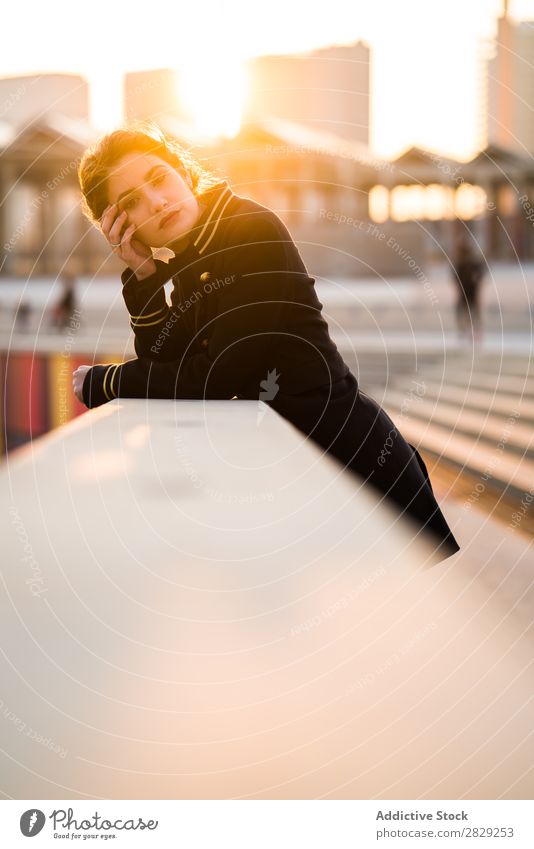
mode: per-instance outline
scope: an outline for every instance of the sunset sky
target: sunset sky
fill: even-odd
[[[363,39],[373,48],[372,111],[371,143],[378,154],[390,157],[413,142],[461,158],[475,152],[482,128],[480,107],[481,59],[487,55],[503,0],[372,0],[331,0],[327,3],[275,0],[263,5],[239,0],[190,4],[132,2],[127,6],[96,0],[91,4],[34,1],[11,5],[4,15],[4,36],[0,58],[1,76],[50,71],[66,71],[84,74],[92,85],[92,120],[99,129],[108,129],[120,123],[121,75],[126,71],[176,66],[189,82],[188,90],[201,125],[218,127],[238,109],[241,65],[249,57],[265,53],[290,53]],[[512,17],[534,20],[534,0],[510,0]]]

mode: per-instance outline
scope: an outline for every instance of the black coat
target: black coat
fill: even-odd
[[[434,497],[425,467],[419,453],[405,441],[385,411],[361,390],[330,336],[313,282],[285,225],[275,213],[251,199],[236,195],[224,179],[200,197],[205,206],[186,249],[166,263],[156,259],[156,273],[140,282],[128,268],[122,273],[123,293],[135,339],[136,359],[120,364],[97,365],[87,373],[83,387],[84,404],[92,408],[116,397],[196,399],[262,399],[351,470],[364,477],[417,522],[416,531],[423,525],[437,536],[439,556],[447,557],[459,548]],[[172,278],[174,286],[169,307],[163,284]]]

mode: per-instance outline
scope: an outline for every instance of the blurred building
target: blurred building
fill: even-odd
[[[444,262],[454,242],[456,230],[468,222],[486,256],[492,259],[534,259],[534,229],[524,210],[525,198],[534,197],[534,167],[528,158],[493,146],[485,148],[466,164],[413,146],[391,162],[374,158],[363,144],[345,142],[333,134],[310,129],[295,122],[273,119],[244,125],[239,135],[213,150],[211,158],[229,179],[236,193],[251,197],[275,211],[286,223],[312,276],[367,277],[374,275],[407,276],[428,268],[433,262]],[[519,197],[511,191],[511,184],[521,188]]]
[[[368,200],[370,188],[382,179],[383,170],[389,170],[389,163],[372,157],[366,145],[341,139],[335,134],[311,128],[301,123],[272,117],[263,121],[244,123],[237,137],[219,143],[209,157],[227,178],[237,194],[250,197],[276,212],[287,225],[311,274],[331,277],[337,275],[358,276],[367,272],[366,260],[376,249],[375,241],[365,233],[369,219]],[[385,256],[384,261],[389,263],[391,256]],[[394,258],[390,269],[398,264]]]
[[[228,180],[236,193],[251,197],[275,211],[287,224],[312,275],[366,277],[372,270],[389,276],[410,274],[410,269],[441,258],[449,249],[457,221],[470,221],[488,258],[534,258],[534,170],[531,158],[507,145],[490,144],[466,164],[415,147],[390,162],[372,157],[367,144],[368,122],[365,117],[365,141],[343,137],[337,130],[355,123],[330,121],[323,109],[323,123],[310,119],[312,105],[322,102],[313,67],[341,74],[340,64],[359,66],[357,62],[331,57],[337,52],[367,56],[365,76],[368,91],[368,49],[360,45],[309,53],[303,62],[318,60],[318,65],[308,65],[313,97],[296,96],[295,77],[286,90],[286,105],[300,101],[300,121],[274,115],[245,122],[234,139],[208,140],[196,134],[177,106],[175,73],[171,70],[129,74],[125,82],[125,112],[132,118],[153,119],[185,145],[206,166]],[[12,80],[0,80],[6,94],[0,126],[0,242],[2,249],[0,276],[56,276],[67,268],[74,274],[117,276],[122,266],[96,228],[82,216],[77,171],[81,155],[98,135],[87,120],[87,85],[82,78],[55,74],[25,79],[17,89]],[[267,57],[285,63],[291,68],[302,60],[297,57]],[[50,76],[50,93],[38,99],[37,93]],[[368,97],[359,104],[367,116]]]
[[[246,122],[265,121],[272,117],[285,119],[302,124],[318,131],[326,131],[349,141],[369,145],[370,50],[364,43],[358,42],[350,45],[334,46],[301,54],[262,56],[248,62],[249,91],[244,118]]]
[[[89,223],[81,215],[77,168],[82,153],[96,135],[89,122],[89,84],[79,74],[52,74],[0,78],[0,243],[2,247],[1,275],[29,276],[33,273],[55,274],[69,263],[74,271],[81,270],[85,256],[92,256],[95,246],[92,235],[83,241]]]
[[[374,271],[391,276],[409,274],[412,261],[422,268],[430,261],[441,260],[451,247],[456,222],[471,221],[487,257],[534,259],[534,231],[531,211],[534,207],[534,167],[528,158],[492,145],[464,164],[414,147],[391,162],[372,158],[366,146],[280,118],[245,124],[235,138],[202,145],[181,132],[181,124],[171,117],[160,123],[182,141],[204,165],[228,180],[236,194],[248,196],[274,210],[288,226],[312,275],[366,277]],[[58,115],[34,122],[0,141],[0,242],[2,249],[1,276],[56,276],[66,267],[74,273],[102,276],[118,275],[122,267],[99,232],[81,215],[77,168],[82,153],[96,136],[89,126]]]
[[[68,266],[74,273],[102,268],[106,256],[105,245],[100,245],[101,237],[82,215],[77,170],[82,153],[96,136],[87,122],[74,120],[57,113],[51,113],[20,128],[5,127],[0,152],[0,236],[2,251],[1,275],[8,276],[56,275]]]
[[[51,115],[59,114],[74,120],[89,121],[89,89],[87,81],[78,74],[45,74],[0,78],[0,121],[19,128],[35,120]]]
[[[384,175],[382,184],[373,187],[370,194],[380,193],[380,208],[375,209],[375,219],[386,222],[396,222],[398,237],[402,236],[403,227],[416,228],[423,241],[423,261],[443,261],[452,248],[457,232],[462,230],[466,221],[486,258],[494,260],[534,259],[534,229],[527,213],[530,207],[529,198],[534,198],[534,164],[529,157],[496,145],[488,145],[467,162],[456,161],[439,154],[416,147],[410,148],[393,161],[391,170]]]
[[[534,154],[534,111],[532,105],[532,94],[534,90],[534,21],[514,22],[508,14],[508,1],[503,2],[503,14],[499,19],[495,55],[488,61],[487,126],[488,142],[526,154]]]

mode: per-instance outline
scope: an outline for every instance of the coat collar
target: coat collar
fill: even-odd
[[[190,261],[197,255],[203,255],[218,231],[224,218],[228,215],[227,207],[236,196],[229,186],[227,180],[221,180],[197,196],[198,201],[202,206],[202,211],[192,230],[191,240],[185,249],[175,254],[171,248],[164,247],[156,249],[154,256],[169,265],[173,270],[175,265],[179,271],[184,264]]]
[[[198,201],[205,206],[194,228],[195,235],[192,243],[199,255],[203,254],[214,238],[224,217],[228,207],[235,195],[229,186],[227,180],[222,180],[198,196]]]

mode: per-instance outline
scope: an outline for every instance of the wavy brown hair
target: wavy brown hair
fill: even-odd
[[[81,205],[83,214],[99,228],[101,215],[109,202],[107,193],[109,173],[122,157],[130,152],[150,153],[158,156],[172,166],[185,177],[189,175],[191,180],[193,193],[198,196],[225,178],[203,167],[186,147],[177,139],[152,122],[143,121],[130,124],[105,135],[85,151],[78,167],[78,178],[82,195]]]

